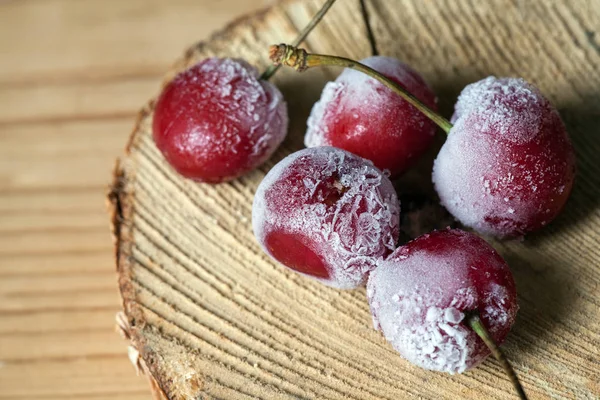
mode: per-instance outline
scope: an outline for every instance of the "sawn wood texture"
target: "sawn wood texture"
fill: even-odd
[[[509,399],[516,398],[498,363],[490,359],[474,370],[458,376],[424,371],[403,360],[372,327],[364,290],[340,291],[328,288],[281,268],[263,254],[252,235],[251,206],[256,187],[272,165],[286,155],[301,148],[306,119],[325,82],[341,72],[331,68],[300,73],[282,69],[275,80],[288,101],[291,124],[288,138],[272,159],[257,170],[233,182],[217,185],[199,184],[183,179],[172,171],[154,145],[151,135],[152,100],[140,113],[124,155],[118,161],[110,197],[119,282],[124,310],[119,323],[131,344],[130,356],[150,379],[156,397],[168,399],[240,398],[289,399]],[[544,231],[517,242],[492,242],[512,266],[518,287],[520,312],[513,330],[503,346],[531,399],[597,399],[600,395],[600,250],[600,166],[598,162],[600,113],[600,6],[599,2],[374,0],[367,3],[381,54],[396,56],[420,71],[438,94],[442,112],[449,117],[452,103],[464,85],[490,75],[520,76],[537,85],[559,109],[569,129],[579,159],[576,187],[563,214]],[[267,10],[238,20],[209,39],[190,48],[164,79],[208,56],[240,57],[264,69],[268,45],[291,39],[318,9],[321,1],[302,0],[279,3]],[[339,0],[304,45],[309,51],[335,54],[360,59],[370,55],[358,1]],[[410,179],[428,183],[432,159],[428,159]]]

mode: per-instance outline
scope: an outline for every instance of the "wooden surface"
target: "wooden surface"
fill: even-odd
[[[266,0],[95,0],[2,0],[0,4],[0,399],[95,399],[150,399],[147,381],[137,376],[127,357],[127,345],[115,331],[115,314],[120,308],[105,197],[115,159],[122,152],[140,107],[158,89],[163,74],[186,47],[208,35],[238,15],[265,6]]]
[[[154,0],[25,0],[0,2],[0,340],[0,399],[150,399],[146,381],[137,377],[126,355],[126,345],[114,331],[114,314],[120,307],[103,198],[115,157],[122,152],[139,108],[156,93],[161,77],[184,48],[238,15],[264,5],[265,1]],[[461,86],[491,73],[521,75],[538,84],[560,109],[571,131],[579,157],[580,175],[568,210],[549,230],[523,243],[498,246],[514,266],[521,297],[521,316],[505,347],[522,375],[533,398],[598,398],[598,337],[598,204],[600,182],[597,159],[598,137],[600,22],[598,1],[577,1],[572,7],[531,5],[527,2],[498,2],[490,9],[470,3],[417,6],[417,2],[399,2],[395,8],[378,7],[372,14],[383,51],[397,55],[420,70],[440,95],[446,116]],[[277,388],[279,377],[288,378],[290,366],[321,383],[309,390],[289,385],[280,393],[302,393],[295,397],[339,397],[345,386],[356,387],[356,371],[341,381],[336,362],[320,362],[313,345],[337,360],[347,355],[327,352],[324,340],[295,316],[291,322],[276,302],[261,315],[267,321],[278,321],[290,332],[270,354],[258,342],[270,340],[271,332],[255,331],[252,320],[222,321],[211,327],[233,330],[247,341],[222,363],[243,372],[251,381],[234,382],[233,389]],[[330,320],[347,330],[338,342],[364,336],[388,364],[379,372],[379,364],[355,360],[360,371],[386,374],[386,379],[370,381],[374,389],[357,388],[350,397],[389,397],[387,390],[401,392],[395,398],[408,398],[407,392],[433,398],[438,385],[449,388],[445,398],[493,393],[492,398],[507,397],[499,392],[509,388],[492,360],[468,375],[453,378],[416,370],[396,358],[370,330],[361,292],[338,295],[319,286],[308,286],[310,304],[333,298],[332,308],[356,307],[354,317]],[[232,190],[214,198],[240,208],[243,223],[233,228],[231,216],[223,217],[228,246],[218,250],[237,263],[238,232],[244,245],[257,250],[248,234],[249,198],[263,171],[219,190]],[[306,79],[286,72],[284,90],[297,110],[292,135],[276,158],[299,147],[305,116],[321,87],[302,92]],[[358,57],[369,55],[360,32],[348,26],[326,25],[320,33],[338,41],[309,41],[310,48]],[[214,388],[214,380],[187,379],[190,388]],[[239,289],[226,281],[214,286],[238,299]],[[288,295],[295,296],[299,278],[286,274]],[[274,277],[283,273],[263,257],[255,257]],[[286,349],[295,336],[308,343],[304,351]],[[381,17],[406,20],[404,24],[388,26]],[[294,24],[299,26],[307,17],[300,6]],[[330,308],[309,315],[318,319],[333,313]],[[281,33],[294,35],[288,21]],[[262,32],[261,45],[274,36]],[[232,343],[227,336],[219,337],[220,343]],[[458,22],[452,26],[443,22],[445,18]],[[389,27],[396,35],[383,37]],[[276,13],[274,19],[286,19],[284,14]],[[359,18],[345,13],[337,18]],[[196,298],[204,294],[193,288]],[[205,296],[214,300],[215,291]]]
[[[340,71],[309,71],[301,75],[289,70],[278,75],[276,81],[286,96],[292,116],[289,138],[269,163],[239,180],[215,186],[194,184],[175,175],[156,149],[150,136],[151,107],[145,108],[118,167],[112,194],[120,285],[126,314],[121,324],[139,355],[139,367],[154,380],[156,394],[168,398],[330,398],[367,399],[439,398],[510,399],[515,397],[497,362],[490,359],[471,372],[453,376],[420,370],[403,361],[372,327],[363,289],[343,292],[330,289],[281,268],[262,254],[251,233],[251,207],[254,190],[268,169],[283,156],[302,147],[305,120],[325,81]],[[600,395],[600,316],[599,281],[600,183],[598,171],[600,78],[600,3],[596,1],[570,3],[494,1],[482,2],[376,0],[371,13],[381,52],[404,60],[421,72],[439,95],[442,109],[447,116],[459,90],[466,84],[491,74],[521,76],[538,85],[557,107],[566,121],[578,155],[579,174],[573,195],[564,213],[548,229],[521,242],[494,243],[513,268],[519,293],[520,314],[504,347],[531,398],[597,399]],[[317,0],[290,1],[235,25],[186,53],[179,69],[209,55],[241,56],[263,67],[265,48],[304,24],[316,8]],[[369,55],[357,1],[340,1],[307,42],[308,50],[361,58]],[[422,163],[420,180],[429,183],[431,164]],[[409,182],[399,182],[398,188],[410,188]],[[404,179],[415,180],[415,172]]]

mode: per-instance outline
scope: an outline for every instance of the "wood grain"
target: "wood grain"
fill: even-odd
[[[150,398],[146,378],[137,376],[127,356],[127,344],[115,331],[115,314],[120,308],[111,241],[106,215],[105,197],[115,159],[121,153],[140,105],[156,92],[163,74],[187,46],[198,41],[237,16],[264,6],[265,0],[169,0],[104,0],[100,1],[44,0],[0,1],[0,399],[82,399],[140,400]]]
[[[284,70],[274,79],[287,98],[292,121],[288,139],[268,164],[233,182],[214,186],[191,183],[173,173],[153,144],[150,132],[152,102],[141,112],[124,156],[119,159],[111,195],[116,252],[124,311],[122,327],[139,353],[140,368],[150,377],[157,395],[170,399],[199,398],[307,398],[360,399],[437,398],[510,399],[514,395],[497,362],[488,360],[476,370],[457,376],[421,371],[401,359],[372,327],[363,290],[343,291],[332,290],[280,268],[262,253],[253,237],[250,223],[253,192],[269,168],[282,157],[301,148],[307,114],[326,81],[340,71],[320,70],[299,74]],[[452,103],[463,86],[488,75],[521,76],[536,84],[558,107],[567,124],[578,155],[579,178],[566,210],[548,229],[521,242],[493,242],[513,268],[519,292],[520,315],[504,347],[531,398],[595,399],[600,397],[600,317],[598,244],[600,183],[597,159],[600,92],[600,32],[600,3],[593,1],[574,2],[460,1],[421,2],[406,0],[378,0],[369,2],[373,27],[381,53],[398,57],[419,70],[439,95],[442,111],[448,116]],[[234,23],[207,41],[192,47],[165,79],[206,56],[237,56],[263,68],[267,46],[289,37],[315,13],[319,1],[286,1],[267,11]],[[358,1],[339,2],[305,44],[310,51],[362,58],[370,55]],[[429,183],[430,158],[405,180],[418,179]]]

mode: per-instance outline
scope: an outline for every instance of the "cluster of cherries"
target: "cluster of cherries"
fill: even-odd
[[[465,87],[457,101],[451,123],[436,114],[436,97],[419,74],[393,57],[370,57],[360,63],[337,57],[308,54],[300,49],[282,45],[271,48],[271,59],[300,70],[319,65],[349,66],[335,81],[327,83],[309,118],[305,141],[307,148],[293,153],[274,166],[261,183],[255,195],[252,220],[256,238],[267,253],[284,266],[336,288],[351,289],[365,284],[375,326],[402,356],[414,364],[432,370],[459,373],[473,367],[490,354],[490,342],[501,343],[509,332],[517,314],[516,288],[508,265],[488,243],[473,233],[455,229],[433,231],[398,247],[400,204],[391,180],[404,172],[432,145],[437,123],[449,134],[433,165],[433,182],[442,204],[462,224],[482,234],[502,238],[521,237],[544,226],[557,216],[568,198],[574,178],[574,154],[565,128],[557,112],[536,88],[521,79],[490,77]],[[285,137],[289,120],[282,93],[243,60],[210,57],[181,73],[165,87],[154,109],[153,138],[169,163],[182,175],[200,182],[216,183],[231,180],[254,169],[270,157]]]

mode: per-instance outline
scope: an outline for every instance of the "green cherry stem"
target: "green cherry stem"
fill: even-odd
[[[307,53],[304,49],[299,48],[285,44],[272,45],[269,50],[269,56],[275,65],[285,65],[293,68],[300,72],[312,67],[327,66],[336,66],[350,68],[364,73],[382,83],[404,99],[424,114],[448,134],[453,125],[450,122],[429,108],[418,99],[401,86],[373,69],[356,61],[342,57]]]
[[[521,384],[515,372],[504,353],[500,349],[481,320],[478,313],[475,312],[467,316],[466,322],[471,328],[483,341],[490,350],[494,356],[500,363],[508,376],[521,400],[527,400],[527,397]]]
[[[316,26],[321,20],[336,0],[327,0],[322,7],[303,30],[299,34],[292,44],[295,47],[300,45],[308,35]],[[269,80],[277,71],[280,67],[280,65],[270,65],[262,74],[259,79]]]

